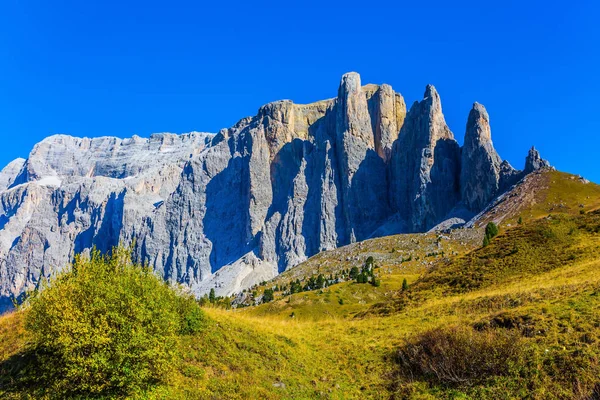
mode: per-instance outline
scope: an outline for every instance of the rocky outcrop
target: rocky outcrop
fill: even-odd
[[[498,193],[500,186],[502,161],[494,149],[491,137],[491,131],[488,113],[483,105],[475,102],[469,114],[462,153],[461,172],[460,176],[461,198],[469,210],[478,211],[484,208]]]
[[[19,175],[22,168],[26,161],[25,159],[19,158],[9,163],[5,168],[0,171],[0,192],[5,190],[14,184]]]
[[[452,133],[446,124],[442,110],[440,97],[433,85],[427,85],[423,101],[414,103],[407,114],[392,154],[391,175],[392,179],[391,200],[393,206],[407,224],[410,231],[424,231],[438,222],[460,201],[459,175],[460,171],[460,148]]]
[[[462,221],[479,210],[528,172],[547,165],[533,149],[528,156],[525,172],[516,171],[506,162],[502,162],[492,147],[488,115],[483,106],[475,104],[469,117],[463,152],[445,122],[440,97],[432,85],[427,86],[423,101],[415,102],[407,114],[403,98],[388,85],[362,85],[358,73],[344,74],[335,98],[301,106],[286,99],[261,106],[256,116],[245,118],[218,133],[156,134],[150,137],[81,139],[63,135],[51,136],[35,146],[27,160],[16,160],[0,172],[0,308],[69,263],[75,253],[87,252],[94,246],[105,252],[118,243],[134,244],[134,258],[152,267],[163,279],[188,285],[199,295],[214,287],[219,295],[229,294],[270,278],[320,252],[378,235],[429,230],[447,220]]]
[[[539,151],[538,151],[534,146],[530,149],[526,158],[525,165],[524,173],[526,174],[530,173],[539,169],[545,168],[550,166],[548,161],[541,158]]]
[[[383,84],[375,94],[373,103],[377,111],[373,113],[376,115],[374,134],[375,134],[375,150],[380,157],[386,162],[390,161],[393,144],[397,139],[399,131],[403,125],[406,114],[406,106],[403,98],[399,93],[395,93],[390,85]]]
[[[336,143],[342,194],[341,202],[345,225],[342,240],[346,243],[367,238],[385,219],[389,214],[385,152],[395,138],[390,131],[391,124],[396,125],[395,96],[388,85],[385,89],[378,88],[374,93],[362,89],[359,75],[355,72],[343,75],[335,105],[336,113]],[[368,102],[377,95],[376,104],[369,110]],[[377,153],[378,147],[382,155]],[[382,133],[382,124],[385,132]]]

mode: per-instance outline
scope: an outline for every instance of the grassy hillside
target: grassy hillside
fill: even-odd
[[[208,322],[202,332],[184,337],[178,348],[179,362],[167,384],[139,394],[139,398],[290,399],[326,398],[331,399],[369,398],[456,399],[590,399],[600,395],[600,231],[599,187],[561,173],[549,172],[536,175],[536,184],[545,185],[530,201],[505,206],[512,211],[502,220],[500,233],[485,247],[481,247],[481,231],[459,230],[442,238],[436,234],[395,236],[368,241],[321,254],[257,289],[257,298],[265,288],[288,285],[292,281],[319,274],[334,275],[355,266],[362,266],[369,255],[376,261],[375,275],[382,280],[379,287],[347,280],[321,289],[285,295],[283,291],[275,292],[275,300],[265,304],[233,310],[206,307]],[[22,385],[35,370],[27,359],[28,334],[23,328],[23,311],[0,317],[0,398],[26,398],[36,390]],[[404,277],[409,287],[402,291]]]
[[[587,181],[581,177],[558,171],[542,170],[530,174],[515,188],[504,195],[491,209],[482,215],[477,226],[483,226],[492,220],[507,227],[515,226],[518,222],[520,216],[523,221],[534,220],[555,213],[574,215],[600,208],[600,186]]]

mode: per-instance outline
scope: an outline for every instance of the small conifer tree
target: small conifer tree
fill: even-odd
[[[486,236],[485,234],[483,242],[483,247],[485,247],[489,245],[490,244],[490,240],[487,234]]]
[[[267,303],[273,300],[274,298],[274,293],[273,289],[265,289],[264,294],[263,292],[263,297],[262,299],[263,303]]]
[[[493,222],[489,222],[486,227],[485,232],[486,236],[488,236],[490,240],[491,239],[499,234],[499,229],[497,225]]]

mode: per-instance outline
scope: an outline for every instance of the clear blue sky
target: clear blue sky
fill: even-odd
[[[216,131],[254,113],[262,104],[284,98],[304,103],[335,96],[341,75],[349,70],[361,73],[363,83],[390,83],[410,103],[421,98],[426,84],[433,83],[440,93],[447,121],[461,144],[467,116],[474,100],[483,103],[490,113],[494,143],[503,158],[522,169],[526,152],[533,143],[558,169],[581,174],[600,183],[600,100],[600,8],[595,1],[453,1],[285,2],[121,1],[3,0],[0,6],[0,165],[18,157],[26,157],[33,145],[49,134],[66,133],[78,136],[147,136],[153,132]]]

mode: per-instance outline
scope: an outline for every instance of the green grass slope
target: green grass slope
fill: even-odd
[[[266,288],[319,274],[334,275],[353,266],[361,266],[369,256],[374,258],[381,286],[345,281],[321,289],[286,295],[280,291],[270,303],[232,310],[205,308],[209,323],[199,334],[185,336],[179,346],[179,361],[167,383],[142,394],[138,398],[175,399],[366,399],[591,399],[600,397],[600,231],[600,187],[563,173],[547,171],[534,176],[526,190],[515,191],[501,203],[505,206],[485,215],[500,222],[501,233],[481,248],[481,231],[459,230],[440,239],[436,234],[394,236],[368,241],[321,254],[257,289],[257,295]],[[18,384],[29,336],[22,325],[24,310],[0,318],[0,398],[26,398],[29,392]],[[402,290],[403,278],[408,280],[408,289]],[[529,201],[516,201],[524,195]]]

